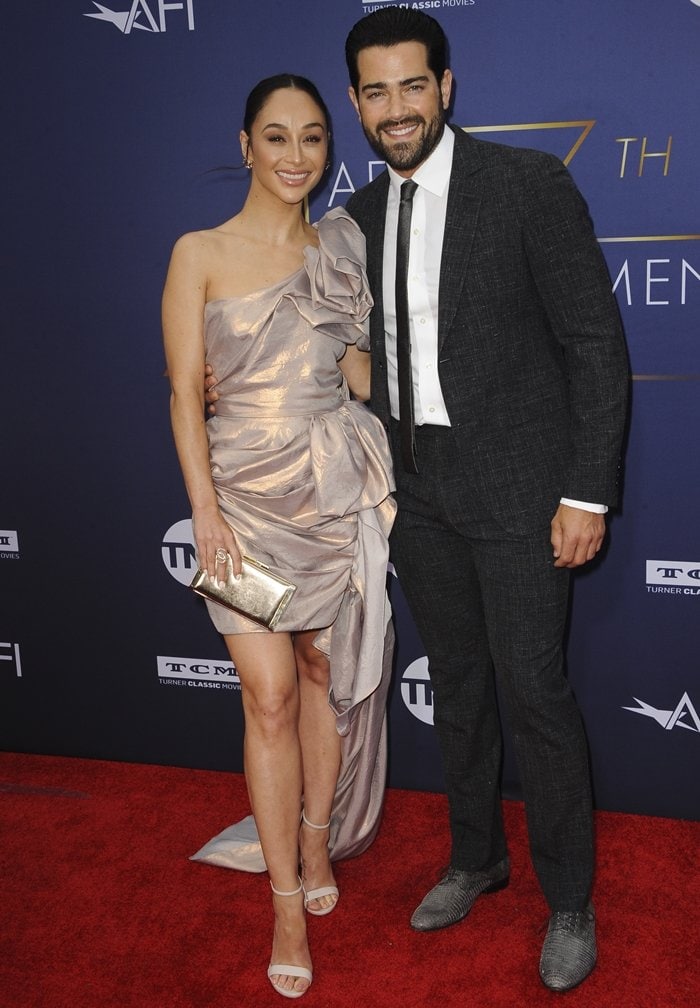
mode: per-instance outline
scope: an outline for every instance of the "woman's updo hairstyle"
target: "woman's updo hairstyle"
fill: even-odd
[[[275,91],[286,89],[297,89],[306,93],[318,107],[324,116],[328,133],[330,136],[330,117],[327,107],[315,85],[308,79],[302,76],[288,73],[283,73],[266,78],[260,81],[251,91],[246,102],[243,124],[244,131],[250,136],[253,124],[269,98]]]

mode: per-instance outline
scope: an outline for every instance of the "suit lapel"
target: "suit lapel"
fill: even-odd
[[[354,215],[365,237],[367,258],[367,273],[370,290],[374,303],[370,318],[370,327],[372,382],[371,406],[374,411],[383,423],[388,424],[390,413],[387,378],[383,299],[383,255],[386,209],[389,181],[387,173],[383,173],[380,177],[353,197],[349,205],[350,212]]]
[[[370,289],[374,302],[372,337],[372,351],[384,354],[385,339],[383,313],[383,252],[388,184],[388,174],[384,173],[377,182],[372,194],[372,200],[368,202],[366,209],[362,216],[362,228],[365,234],[367,251],[367,272]]]
[[[482,196],[483,185],[479,173],[481,165],[474,142],[463,131],[455,130],[455,143],[449,190],[440,272],[438,337],[441,349],[455,316],[466,280],[468,265],[477,225]]]

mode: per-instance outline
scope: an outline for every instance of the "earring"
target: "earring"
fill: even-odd
[[[247,156],[245,159],[244,157],[243,165],[246,169],[250,170],[252,167],[252,162],[248,160]]]

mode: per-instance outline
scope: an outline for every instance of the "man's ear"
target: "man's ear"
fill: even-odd
[[[361,119],[360,113],[359,102],[355,91],[353,87],[349,85],[348,91],[348,95],[353,106],[359,118]]]
[[[445,69],[443,76],[440,82],[440,89],[443,107],[446,111],[449,106],[452,91],[453,81],[453,76],[450,69]]]

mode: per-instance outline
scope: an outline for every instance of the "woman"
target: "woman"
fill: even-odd
[[[314,228],[303,217],[304,200],[327,170],[330,117],[314,85],[302,77],[282,75],[261,81],[248,98],[240,141],[245,166],[250,170],[250,188],[241,212],[215,229],[183,235],[174,247],[163,298],[163,322],[175,442],[193,512],[193,529],[200,567],[223,579],[222,550],[232,556],[234,573],[240,573],[242,553],[251,555],[297,585],[297,592],[274,632],[208,601],[213,624],[222,632],[241,681],[245,720],[244,763],[250,800],[272,888],[275,921],[269,979],[280,995],[297,998],[309,988],[312,977],[304,911],[321,916],[333,910],[339,899],[328,850],[331,818],[342,806],[344,823],[362,822],[350,795],[368,793],[370,769],[361,757],[363,733],[377,735],[377,715],[368,716],[364,707],[385,694],[385,646],[389,625],[385,591],[387,538],[394,514],[391,469],[383,428],[361,402],[369,395],[369,365],[365,322],[371,307],[364,270],[364,239],[344,210],[332,210]],[[203,403],[205,356],[219,377],[216,417],[205,424]]]

